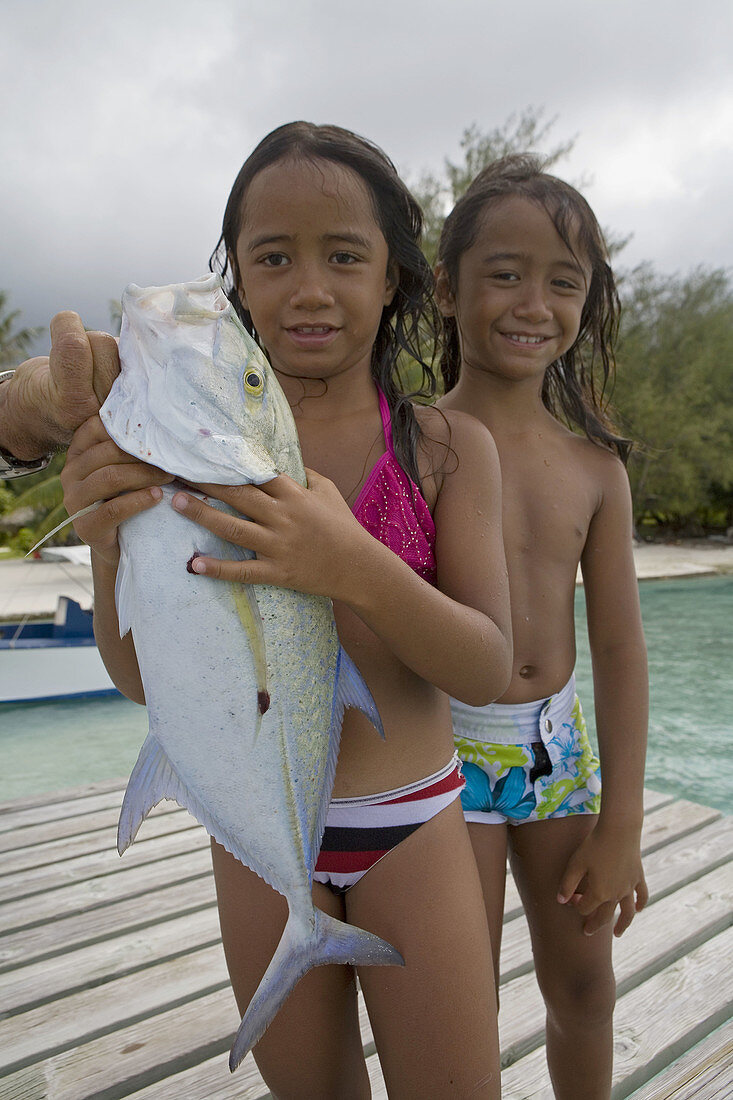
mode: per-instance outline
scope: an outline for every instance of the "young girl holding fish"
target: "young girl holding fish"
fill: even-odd
[[[447,393],[439,405],[448,413],[468,410],[490,429],[498,447],[503,481],[503,528],[510,582],[514,647],[513,675],[500,701],[482,708],[453,700],[456,740],[466,779],[462,801],[482,880],[498,981],[507,850],[529,922],[538,980],[547,1006],[547,1056],[555,1094],[560,1100],[608,1098],[611,1084],[614,981],[611,960],[611,930],[615,907],[621,905],[614,932],[621,935],[648,897],[639,855],[647,717],[647,667],[632,549],[631,499],[624,464],[630,444],[615,434],[603,413],[592,370],[600,368],[604,385],[611,372],[619,304],[602,234],[590,207],[575,189],[543,172],[535,157],[509,157],[482,170],[447,219],[440,243],[436,295],[446,323],[443,369]],[[575,663],[574,595],[578,565],[583,576],[594,677],[596,719],[603,778],[601,801],[598,762],[590,748],[572,674]]]
[[[239,172],[227,206],[219,255],[234,305],[267,354],[293,410],[308,477],[307,489],[283,475],[261,486],[206,486],[204,491],[235,508],[236,516],[224,515],[194,495],[179,491],[172,502],[182,514],[233,544],[256,551],[256,560],[193,559],[191,569],[217,580],[279,586],[332,597],[340,640],[367,681],[385,726],[383,742],[360,711],[346,711],[332,800],[312,891],[319,909],[383,937],[403,954],[405,966],[359,967],[359,978],[389,1094],[396,1097],[499,1097],[499,1062],[490,942],[479,880],[458,797],[462,784],[454,753],[448,695],[482,706],[505,691],[511,669],[511,636],[497,455],[488,430],[465,414],[413,405],[395,384],[397,357],[402,352],[419,357],[419,327],[431,319],[432,277],[419,249],[421,213],[382,151],[338,127],[294,123],[274,131],[258,146]],[[306,973],[253,1052],[269,1088],[277,1097],[369,1097],[353,968],[328,965]],[[103,499],[102,507],[75,522],[93,552],[96,630],[100,651],[118,686],[133,699],[144,701],[133,643],[119,637],[113,590],[118,563],[117,526],[125,519],[156,504],[166,477],[118,449],[94,417],[75,433],[63,479],[70,513]],[[234,991],[243,1014],[281,937],[287,914],[286,900],[215,842],[213,856],[223,940]]]

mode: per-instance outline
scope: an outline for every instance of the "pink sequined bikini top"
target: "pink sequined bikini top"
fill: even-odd
[[[384,394],[378,389],[379,405],[383,426],[386,451],[374,465],[352,508],[353,515],[366,530],[395,553],[419,575],[432,584],[436,584],[435,540],[436,534],[435,525],[428,506],[419,489],[401,467],[394,453],[390,410]]]

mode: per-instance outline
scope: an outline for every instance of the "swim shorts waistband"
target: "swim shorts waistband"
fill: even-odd
[[[543,738],[552,734],[553,729],[569,721],[576,699],[575,677],[573,673],[566,685],[554,695],[535,701],[508,704],[494,703],[481,707],[472,707],[451,698],[451,709],[456,730],[461,736],[502,744],[529,744],[538,741],[538,732]]]

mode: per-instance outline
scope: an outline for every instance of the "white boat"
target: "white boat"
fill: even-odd
[[[69,597],[59,596],[53,620],[42,621],[25,619],[13,622],[0,622],[0,703],[14,703],[110,695],[118,693],[103,664],[93,635],[92,614]],[[89,563],[88,546],[45,549],[41,555],[49,560]]]

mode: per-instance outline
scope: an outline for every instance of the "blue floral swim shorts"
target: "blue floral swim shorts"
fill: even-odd
[[[466,784],[461,796],[465,819],[470,822],[517,824],[577,814],[598,814],[600,807],[600,764],[589,742],[586,725],[573,676],[562,690],[549,698],[521,704],[493,704],[483,707],[472,707],[451,700],[455,742]]]

